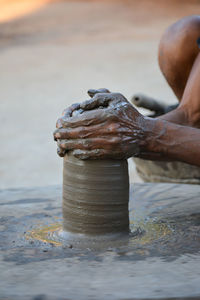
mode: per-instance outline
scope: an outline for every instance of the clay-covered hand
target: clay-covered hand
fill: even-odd
[[[127,100],[121,93],[111,93],[106,89],[101,89],[99,90],[89,90],[88,93],[92,98],[82,103],[78,103],[74,104],[63,112],[63,116],[57,121],[57,129],[54,133],[54,138],[57,142],[58,146],[58,154],[63,157],[67,151],[71,151],[74,156],[81,159],[123,159],[138,155],[142,146],[144,145],[145,119]]]

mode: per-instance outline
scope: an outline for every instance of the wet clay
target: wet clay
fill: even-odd
[[[92,235],[100,235],[112,233],[129,232],[129,214],[128,210],[129,194],[129,187],[128,164],[126,160],[80,160],[76,158],[71,154],[66,154],[63,159],[64,163],[63,168],[63,230],[72,233],[80,233]]]

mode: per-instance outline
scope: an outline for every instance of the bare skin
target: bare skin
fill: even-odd
[[[75,105],[65,111],[63,117],[58,120],[57,125],[58,129],[54,134],[54,136],[57,141],[59,148],[59,155],[63,156],[67,151],[71,150],[76,157],[83,159],[92,158],[90,159],[110,158],[121,159],[130,157],[134,155],[138,155],[140,144],[143,144],[143,137],[145,129],[142,124],[144,120],[143,116],[128,102],[124,96],[118,93],[112,93],[108,92],[104,93],[99,93],[99,90],[93,90],[93,95],[90,89],[88,93],[95,97],[80,104]]]
[[[197,42],[200,36],[200,16],[191,16],[182,19],[170,26],[166,31],[160,41],[158,57],[160,68],[166,80],[172,89],[177,98],[180,103],[177,109],[169,113],[162,116],[161,119],[176,123],[182,125],[190,126],[200,128],[200,88],[199,84],[200,72],[200,51]]]
[[[181,20],[171,26],[166,32],[161,40],[159,51],[159,63],[161,70],[170,86],[178,98],[180,102],[179,106],[174,110],[156,119],[149,118],[142,115],[127,101],[125,97],[117,93],[110,93],[107,89],[97,90],[90,90],[88,93],[92,98],[80,104],[76,104],[65,110],[62,118],[58,120],[54,137],[58,144],[58,153],[61,157],[68,151],[72,151],[75,156],[81,159],[104,159],[109,158],[118,159],[122,159],[134,156],[148,159],[163,160],[177,160],[200,166],[200,87],[199,83],[200,79],[200,55],[197,40],[200,36],[200,17],[192,16]]]

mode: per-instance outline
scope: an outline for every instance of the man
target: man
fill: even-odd
[[[73,105],[64,111],[63,115],[57,122],[57,129],[53,135],[58,145],[58,155],[63,156],[67,151],[71,151],[75,156],[81,159],[104,159],[108,158],[119,159],[127,158],[133,156],[154,160],[176,160],[199,166],[200,166],[200,56],[198,44],[200,41],[200,16],[190,16],[180,20],[168,28],[162,37],[159,48],[159,64],[162,72],[171,88],[172,88],[179,101],[179,106],[172,111],[157,118],[150,118],[142,116],[121,94],[115,93],[110,93],[107,89],[93,90],[89,90],[90,99],[82,103],[78,103]]]

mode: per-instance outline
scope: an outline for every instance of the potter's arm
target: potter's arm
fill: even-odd
[[[177,160],[200,166],[200,129],[174,124],[161,119],[153,119],[142,116],[127,100],[123,95],[116,93],[111,93],[106,92],[95,93],[92,99],[73,105],[65,111],[63,117],[58,120],[57,127],[54,137],[58,144],[58,153],[61,157],[68,151],[72,151],[75,156],[81,159],[105,159],[109,158],[116,159],[122,159],[134,156],[154,160]]]
[[[195,165],[200,166],[200,129],[194,128],[192,127],[182,126],[172,123],[163,120],[157,119],[146,118],[146,128],[149,128],[146,132],[145,142],[143,147],[141,147],[141,151],[138,156],[138,157],[146,159],[155,160],[165,160],[169,161],[173,160],[182,161],[191,164]]]

